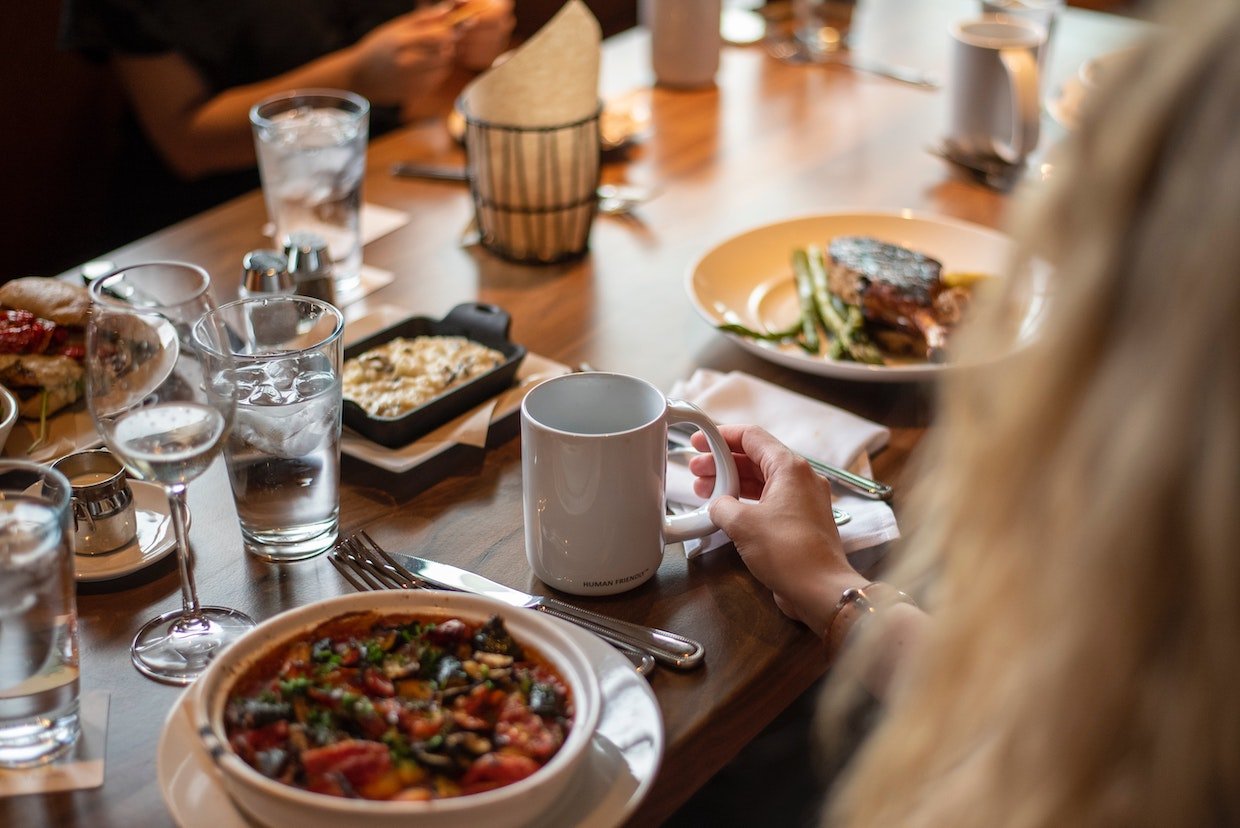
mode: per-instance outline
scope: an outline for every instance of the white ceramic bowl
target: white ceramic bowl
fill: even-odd
[[[346,595],[283,613],[257,626],[217,658],[194,686],[191,707],[196,729],[215,760],[228,793],[242,810],[263,825],[334,828],[350,825],[384,828],[464,828],[471,826],[502,828],[531,824],[561,795],[585,757],[600,716],[601,694],[595,673],[584,652],[552,621],[536,612],[511,607],[483,597],[439,591],[382,591]],[[524,646],[532,646],[557,669],[570,688],[575,711],[572,728],[562,747],[546,765],[527,778],[491,791],[425,802],[391,802],[341,798],[310,792],[266,778],[228,748],[223,719],[227,697],[235,679],[262,655],[326,621],[348,613],[366,611],[395,614],[449,615],[476,622],[500,614],[513,637]]]
[[[15,423],[18,416],[18,403],[14,395],[5,386],[0,386],[0,451],[2,451]]]

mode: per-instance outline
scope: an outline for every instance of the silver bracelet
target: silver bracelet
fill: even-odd
[[[883,582],[872,582],[862,588],[852,587],[845,590],[842,594],[834,609],[824,635],[824,639],[830,652],[838,652],[859,620],[864,616],[874,614],[880,610],[897,603],[906,603],[916,607],[916,602],[907,594]],[[846,623],[840,623],[842,616],[852,618]]]

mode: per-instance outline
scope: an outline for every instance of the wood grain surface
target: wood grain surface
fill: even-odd
[[[657,187],[660,194],[629,219],[600,218],[594,226],[589,257],[569,265],[539,268],[512,264],[457,242],[473,208],[462,185],[394,179],[387,169],[397,159],[462,163],[462,154],[439,121],[420,124],[371,144],[364,199],[410,213],[410,224],[366,246],[366,262],[395,272],[396,282],[347,309],[350,319],[392,303],[414,314],[440,316],[458,302],[476,300],[502,305],[513,315],[512,338],[546,357],[642,376],[665,390],[698,367],[744,371],[883,423],[893,430],[890,446],[875,458],[875,473],[902,488],[901,473],[932,416],[933,387],[922,385],[867,385],[815,377],[772,365],[738,348],[698,319],[685,296],[684,277],[695,258],[737,232],[784,218],[845,210],[906,208],[1001,227],[1008,199],[958,177],[923,149],[942,135],[947,92],[925,92],[837,67],[785,66],[755,47],[725,48],[716,88],[692,93],[650,88],[648,37],[639,29],[608,41],[604,49],[604,95],[648,104],[652,128],[626,156],[605,166],[604,178]],[[728,550],[687,563],[680,554],[668,554],[655,580],[617,597],[578,600],[593,610],[682,632],[706,644],[706,667],[686,674],[659,669],[650,679],[666,724],[667,750],[654,789],[629,824],[653,826],[667,816],[821,674],[826,665],[817,639],[779,613],[768,594]],[[106,691],[111,697],[105,786],[97,790],[0,800],[0,825],[159,826],[172,823],[156,781],[156,747],[165,717],[181,691],[143,679],[129,664],[128,642],[143,621],[179,603],[177,573],[171,559],[121,581],[82,586],[79,593],[83,691]],[[511,439],[414,496],[353,464],[346,465],[341,500],[342,531],[365,528],[385,547],[451,562],[516,587],[546,593],[529,571],[522,548],[520,440]],[[190,488],[198,590],[203,603],[236,607],[259,619],[351,589],[322,557],[290,565],[268,565],[245,556],[225,475],[218,463]],[[212,273],[219,300],[235,292],[243,252],[267,244],[258,230],[265,220],[261,195],[253,193],[114,252],[118,264],[166,257],[200,263]],[[975,12],[973,3],[887,1],[859,4],[856,51],[947,74],[947,24]],[[1086,58],[1117,46],[1136,34],[1135,23],[1090,12],[1068,10],[1056,34],[1047,89],[1053,90]],[[1043,147],[1052,147],[1065,133],[1046,118]]]

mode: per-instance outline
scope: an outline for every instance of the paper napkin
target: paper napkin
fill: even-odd
[[[100,787],[104,783],[105,755],[110,697],[106,692],[94,691],[81,695],[79,718],[81,732],[77,742],[66,755],[46,765],[24,769],[0,769],[0,797],[91,789]]]
[[[746,423],[761,425],[798,453],[868,476],[872,475],[868,456],[886,446],[890,436],[889,429],[843,410],[803,396],[741,372],[723,373],[700,369],[686,381],[676,383],[669,396],[695,403],[719,424]],[[852,520],[839,528],[846,552],[854,553],[900,537],[894,514],[886,503],[871,500],[837,487],[833,488],[834,505],[850,513]],[[692,492],[693,475],[683,465],[671,463],[668,470],[668,501],[693,506],[704,502]],[[725,545],[731,541],[722,530],[706,538],[685,543],[686,555],[691,558]]]
[[[601,30],[597,20],[581,0],[569,0],[557,14],[506,61],[475,79],[462,93],[461,100],[466,112],[475,118],[495,124],[514,127],[538,127],[557,126],[587,117],[597,109]]]
[[[475,217],[483,244],[506,258],[529,262],[552,262],[584,253],[595,212],[595,192],[599,175],[598,86],[601,28],[582,0],[571,0],[508,60],[478,77],[463,91],[458,105],[467,122],[465,140],[471,189],[476,207]]]

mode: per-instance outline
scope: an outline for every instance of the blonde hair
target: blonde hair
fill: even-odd
[[[1083,128],[1064,146],[1052,183],[1017,216],[1017,239],[1024,252],[1053,264],[1052,301],[1037,341],[1011,359],[959,375],[944,390],[941,414],[921,457],[912,531],[890,580],[920,591],[934,619],[927,640],[909,664],[883,718],[829,802],[829,824],[872,826],[1106,826],[1240,824],[1240,331],[1240,2],[1176,3],[1171,29],[1134,57],[1117,86],[1100,96]],[[1006,315],[994,310],[960,337],[963,355],[1001,354],[1013,340]],[[1016,269],[1009,280],[1008,299],[1028,291],[1034,269]]]

